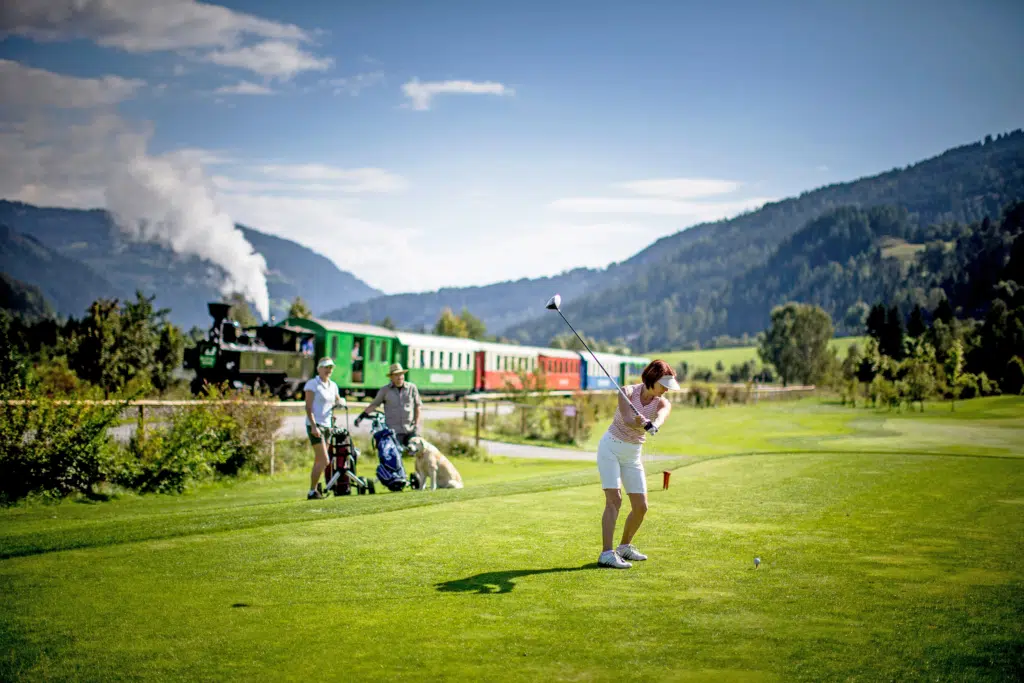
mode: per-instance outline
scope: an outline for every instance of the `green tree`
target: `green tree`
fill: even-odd
[[[166,391],[171,385],[173,381],[173,372],[181,364],[185,345],[185,339],[179,328],[166,322],[160,329],[158,344],[154,356],[154,362],[151,381],[155,389],[161,392]]]
[[[928,328],[924,318],[923,310],[919,305],[915,304],[907,325],[907,335],[915,339],[924,335]]]
[[[784,386],[795,379],[804,384],[811,384],[820,380],[826,373],[830,360],[828,345],[833,335],[833,324],[828,314],[819,306],[791,302],[772,309],[770,327],[762,336],[758,351],[762,362],[772,364],[781,376]]]
[[[467,332],[467,337],[471,339],[480,340],[486,336],[486,326],[481,320],[469,312],[468,308],[463,307],[460,318],[465,325]]]
[[[945,379],[948,391],[950,392],[952,398],[951,405],[951,411],[955,411],[955,402],[962,392],[966,384],[966,378],[963,371],[964,365],[964,350],[962,341],[957,337],[952,343],[944,364]]]
[[[313,314],[307,303],[299,296],[296,296],[294,300],[291,302],[288,313],[288,318],[298,318],[309,319],[313,318]]]
[[[935,352],[933,346],[922,340],[914,343],[910,357],[901,365],[904,373],[903,386],[909,404],[917,400],[920,406],[920,411],[924,413],[924,401],[934,395],[938,381],[937,372],[938,368],[935,358]]]
[[[467,338],[469,333],[466,324],[460,317],[456,316],[450,308],[446,307],[443,310],[433,329],[433,333],[437,335],[463,338]]]
[[[19,352],[17,340],[12,333],[11,326],[12,317],[6,310],[0,310],[0,397],[13,395],[26,386],[28,374],[28,366],[23,355]]]
[[[865,302],[861,301],[857,301],[856,303],[848,307],[843,318],[843,321],[847,329],[858,333],[863,329],[869,313],[869,308]]]
[[[386,329],[391,330],[396,330],[397,326],[390,316],[386,316],[378,325]]]
[[[106,396],[118,388],[118,381],[122,374],[118,340],[121,330],[121,318],[117,300],[99,299],[92,303],[85,318],[81,321],[74,339],[69,341],[72,348],[69,360],[70,367],[77,376],[97,386],[102,387]]]

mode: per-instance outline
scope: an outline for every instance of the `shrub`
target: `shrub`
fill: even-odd
[[[223,465],[237,454],[237,426],[225,411],[220,411],[211,405],[181,407],[171,414],[167,430],[154,430],[144,437],[137,434],[132,437],[114,480],[118,484],[144,492],[182,492],[191,483],[213,475],[217,466]]]
[[[485,449],[476,445],[473,440],[468,439],[463,436],[460,420],[438,422],[429,438],[440,451],[448,457],[458,457],[486,462],[490,462],[491,458]],[[370,452],[375,457],[375,453],[371,448]]]
[[[102,405],[82,403],[61,403],[48,399],[40,399],[30,404],[3,404],[0,409],[0,504],[10,504],[32,493],[57,498],[77,493],[92,496],[97,494],[96,486],[106,479],[113,463],[114,449],[107,431],[117,420],[124,404]]]

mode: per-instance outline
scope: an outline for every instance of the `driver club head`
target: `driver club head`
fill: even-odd
[[[546,305],[546,309],[551,310],[560,310],[561,296],[557,294],[550,298]]]

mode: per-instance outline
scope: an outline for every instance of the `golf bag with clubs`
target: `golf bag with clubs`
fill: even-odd
[[[418,488],[418,478],[414,472],[410,478],[406,474],[402,460],[403,450],[399,444],[394,431],[387,426],[383,413],[375,412],[371,417],[371,436],[377,451],[379,463],[376,472],[376,479],[392,492],[400,491],[408,486],[414,489]]]

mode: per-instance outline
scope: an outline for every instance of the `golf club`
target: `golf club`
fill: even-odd
[[[561,296],[557,294],[550,298],[546,305],[546,309],[554,310],[558,313],[589,352],[602,370],[616,388],[621,396],[625,398],[630,407],[637,416],[643,417],[639,411],[631,402],[624,392],[587,344],[580,334],[576,331],[560,310]],[[652,421],[645,419],[644,429],[652,434],[656,434],[658,430]]]

